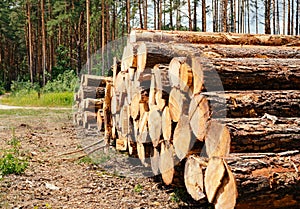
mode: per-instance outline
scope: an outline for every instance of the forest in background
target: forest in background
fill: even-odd
[[[71,71],[78,75],[84,71],[90,73],[100,75],[107,75],[114,56],[120,58],[125,43],[126,45],[125,35],[129,33],[132,28],[171,30],[202,31],[247,33],[257,33],[295,35],[300,34],[299,20],[300,0],[187,0],[181,1],[175,0],[69,0],[0,0],[0,85],[8,89],[13,81],[28,81],[44,86],[47,82],[56,78],[60,74]]]

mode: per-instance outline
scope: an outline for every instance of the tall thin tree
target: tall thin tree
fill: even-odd
[[[126,30],[129,35],[131,28],[130,19],[131,13],[130,9],[131,9],[130,7],[131,3],[130,5],[130,0],[126,0],[126,29],[128,30]]]
[[[193,27],[192,25],[193,25],[191,7],[191,0],[187,0],[188,6],[188,19],[189,27],[189,31],[192,31]]]
[[[291,13],[290,0],[288,0],[288,18],[287,25],[288,23],[287,34],[290,35],[291,33],[291,23],[290,25],[291,19]]]
[[[88,74],[91,74],[91,68],[90,51],[90,0],[86,0],[86,20],[87,18],[86,23],[87,21],[86,25],[87,41],[86,51],[87,55],[86,54],[87,58],[87,66]]]
[[[250,4],[249,0],[247,0],[247,24],[248,34],[252,33],[251,32],[250,21]]]
[[[138,0],[138,4],[139,16],[140,28],[143,29],[144,28],[143,25],[143,21],[142,6],[142,0]]]
[[[157,0],[159,1],[158,4],[158,29],[161,30],[162,28],[163,16],[162,1],[163,0]]]
[[[299,0],[297,0],[296,3],[296,21],[295,25],[296,23],[295,35],[299,35],[299,11],[300,13],[299,9],[300,10],[299,6],[300,8]]]
[[[223,17],[222,23],[223,25],[223,32],[227,32],[227,14],[228,0],[223,0],[223,13],[222,17]]]
[[[144,23],[144,29],[145,29],[149,28],[147,27],[148,23],[148,4],[147,0],[143,0],[143,9]]]
[[[169,14],[170,24],[169,28],[172,29],[173,29],[173,0],[169,0]]]
[[[205,32],[206,32],[206,0],[202,0],[202,31]]]
[[[271,34],[270,19],[271,4],[271,0],[265,0],[265,34]]]
[[[294,33],[294,0],[292,0],[291,4],[292,2],[291,7],[291,35],[295,34]]]
[[[282,23],[282,34],[285,35],[285,29],[286,25],[285,27],[286,15],[286,2],[287,1],[283,0],[282,14],[283,18]]]
[[[276,3],[276,29],[277,27],[276,33],[279,34],[280,34],[280,24],[279,9],[279,1],[277,0]]]
[[[272,11],[273,15],[272,13],[273,17],[272,15],[273,27],[273,34],[276,34],[276,5],[275,0],[272,0]]]
[[[194,0],[193,3],[193,31],[197,31],[197,14],[198,0]]]
[[[31,83],[35,82],[34,81],[34,77],[33,60],[33,46],[32,29],[31,12],[31,1],[29,0],[27,0],[26,4],[27,10],[27,16],[28,32],[28,36],[29,54],[28,52],[29,58],[28,58],[30,77]]]
[[[256,30],[256,34],[258,34],[258,0],[255,0],[255,22]]]
[[[46,35],[45,18],[45,8],[44,4],[45,4],[44,0],[41,0],[41,19],[42,29],[41,27],[42,33],[42,61],[43,77],[43,86],[45,86],[46,82]]]

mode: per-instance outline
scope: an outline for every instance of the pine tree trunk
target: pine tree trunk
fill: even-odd
[[[90,0],[86,0],[86,12],[87,24],[86,22],[87,26],[87,47],[86,52],[87,54],[86,53],[87,59],[87,68],[88,74],[91,74],[91,68],[90,51]]]
[[[271,4],[271,0],[265,0],[265,34],[271,34],[270,19]]]
[[[286,2],[287,1],[283,0],[283,8],[282,15],[283,13],[282,26],[282,34],[285,35],[286,33],[286,22],[285,24],[286,18]]]
[[[273,19],[272,17],[273,23],[273,34],[276,34],[276,1],[274,0],[272,0],[272,7]]]
[[[202,0],[202,31],[205,32],[206,32],[206,0]]]
[[[126,29],[128,30],[126,30],[129,35],[131,28],[130,19],[131,13],[130,8],[131,10],[130,5],[130,0],[126,0]]]
[[[41,14],[42,30],[42,61],[43,77],[43,86],[45,86],[46,82],[46,68],[47,70],[46,61],[46,34],[45,19],[45,15],[44,17],[45,11],[44,0],[41,0]]]
[[[27,0],[27,5],[26,3],[27,8],[27,12],[28,28],[28,34],[29,54],[29,60],[28,58],[29,65],[30,79],[32,84],[34,81],[34,75],[33,58],[33,43],[32,30],[31,13],[31,4],[29,0]]]
[[[191,0],[186,1],[188,2],[188,17],[189,27],[189,31],[192,31],[192,27],[193,29],[192,24],[193,24],[192,19],[191,4]]]
[[[193,11],[193,31],[197,31],[197,14],[198,0],[194,0]]]
[[[142,4],[141,6],[142,2],[141,1],[143,0],[138,0],[138,6],[139,14],[140,28],[143,29],[144,29],[143,22],[144,24],[143,20],[142,9]]]
[[[228,0],[223,0],[223,21],[222,19],[223,23],[223,32],[227,32],[227,14]]]
[[[291,8],[291,35],[294,35],[294,0],[292,0],[292,1],[291,5],[292,3]]]
[[[287,35],[291,35],[291,23],[290,25],[291,21],[291,13],[290,0],[288,0],[288,22]]]

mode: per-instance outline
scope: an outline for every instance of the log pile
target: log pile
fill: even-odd
[[[74,124],[89,130],[93,130],[104,131],[105,129],[105,117],[111,113],[106,111],[108,106],[110,107],[110,98],[107,98],[108,92],[110,88],[112,82],[112,78],[90,75],[82,74],[81,78],[79,90],[75,93],[74,98],[74,105],[73,107],[75,111],[73,116]],[[108,123],[112,123],[109,120]]]
[[[300,206],[300,201],[297,196],[300,190],[299,170],[300,166],[300,89],[300,39],[296,36],[281,36],[230,34],[152,31],[135,30],[131,33],[120,64],[115,61],[113,68],[112,86],[107,87],[105,97],[110,99],[110,115],[106,119],[110,125],[105,126],[107,142],[114,141],[117,149],[138,157],[143,165],[151,167],[154,175],[161,175],[165,185],[177,184],[178,176],[183,178],[188,192],[195,200],[204,200],[214,204],[216,208],[279,208]]]

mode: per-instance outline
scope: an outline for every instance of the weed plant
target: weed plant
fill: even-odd
[[[1,151],[0,158],[0,179],[5,175],[14,174],[19,175],[23,173],[25,173],[24,172],[28,166],[28,162],[26,158],[20,156],[20,146],[21,148],[20,142],[14,135],[14,129],[13,131],[13,136],[10,142],[7,143],[12,147],[10,149],[0,150]]]

